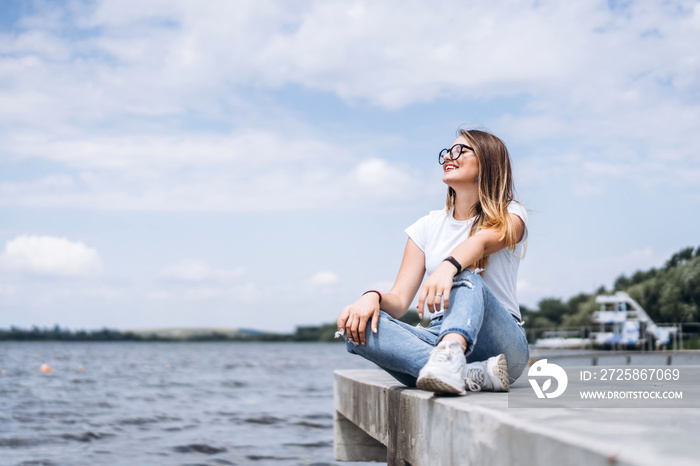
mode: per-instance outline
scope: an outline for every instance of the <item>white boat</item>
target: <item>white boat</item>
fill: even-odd
[[[579,331],[554,330],[546,331],[532,346],[539,349],[570,349],[585,348],[592,345],[615,348],[632,347],[642,347],[652,340],[657,348],[664,346],[668,347],[676,336],[677,328],[670,326],[662,326],[656,325],[641,306],[625,292],[618,292],[613,295],[600,295],[596,297],[596,302],[600,305],[600,309],[591,315],[592,322],[598,326],[598,331],[591,332],[590,338],[580,338],[585,335]]]
[[[578,330],[570,330],[559,329],[553,330],[544,331],[541,338],[537,339],[532,348],[543,349],[583,349],[590,345],[590,339],[586,338],[581,338],[582,333]]]
[[[596,344],[604,346],[637,346],[645,344],[648,336],[653,339],[657,348],[664,345],[669,345],[672,337],[677,331],[677,327],[662,327],[655,324],[641,306],[625,292],[618,291],[613,295],[600,295],[595,299],[600,306],[600,310],[593,313],[592,321],[599,325],[600,331],[593,333],[592,337]]]
[[[539,338],[532,347],[539,349],[581,349],[586,347],[590,344],[590,340],[586,338],[553,337],[546,338]]]

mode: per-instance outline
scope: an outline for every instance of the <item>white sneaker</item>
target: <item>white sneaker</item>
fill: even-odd
[[[450,341],[441,341],[432,351],[429,360],[419,373],[416,385],[418,389],[440,393],[455,394],[462,395],[466,394],[465,385],[465,377],[466,359],[464,353],[464,348],[458,342]]]
[[[466,374],[465,379],[466,385],[470,391],[509,391],[509,380],[507,366],[507,362],[504,354],[492,357],[485,361],[471,363],[466,365]]]

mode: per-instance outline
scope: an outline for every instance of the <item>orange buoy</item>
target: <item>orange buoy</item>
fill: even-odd
[[[1,372],[0,370],[0,374],[3,376],[5,376],[7,374],[6,370],[2,370]]]
[[[83,366],[81,364],[78,368],[78,369],[80,372],[84,372],[85,370]]]
[[[42,364],[40,367],[41,372],[46,373],[53,371],[52,370],[52,368],[48,365],[46,364]]]

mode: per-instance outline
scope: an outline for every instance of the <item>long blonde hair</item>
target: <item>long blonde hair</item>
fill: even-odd
[[[478,201],[474,208],[476,217],[469,232],[470,237],[482,229],[495,229],[501,231],[501,239],[505,238],[508,250],[514,251],[517,243],[517,236],[514,224],[507,210],[509,203],[514,200],[513,193],[513,182],[510,158],[505,144],[497,137],[487,132],[479,130],[466,130],[462,129],[458,131],[458,136],[463,136],[470,144],[479,164]],[[447,195],[446,206],[447,212],[454,207],[456,192],[449,186]],[[482,269],[486,268],[489,256],[485,256],[474,264],[469,264]]]

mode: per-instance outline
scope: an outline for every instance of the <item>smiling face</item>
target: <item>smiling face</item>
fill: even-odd
[[[475,154],[470,150],[464,149],[459,158],[453,160],[450,154],[445,156],[445,163],[443,166],[443,182],[454,189],[456,186],[463,186],[471,184],[476,184],[479,176],[479,163]],[[461,134],[453,143],[450,147],[456,144],[463,144],[472,147],[474,146]]]

